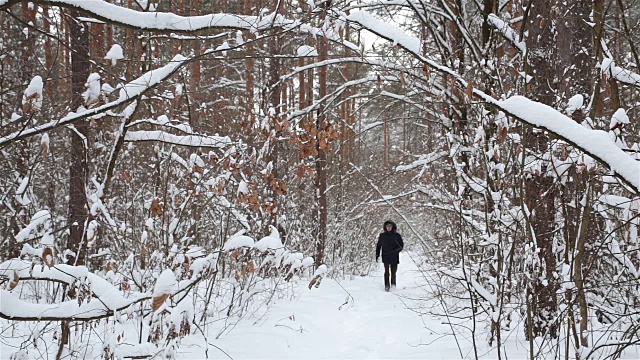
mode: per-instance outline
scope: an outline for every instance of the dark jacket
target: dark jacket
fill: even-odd
[[[401,235],[396,232],[396,224],[391,221],[386,221],[383,226],[383,232],[379,236],[376,249],[376,260],[379,256],[382,249],[382,259],[384,263],[393,264],[399,264],[399,252],[403,250],[404,244]],[[392,231],[388,232],[386,230],[386,224],[392,224]]]

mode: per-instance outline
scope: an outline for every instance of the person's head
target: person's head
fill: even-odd
[[[396,224],[392,221],[388,220],[384,222],[383,229],[386,232],[392,232],[396,230]]]

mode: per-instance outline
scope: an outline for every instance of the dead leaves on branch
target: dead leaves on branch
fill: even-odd
[[[160,200],[156,198],[156,199],[153,200],[151,204],[150,211],[152,215],[160,217],[164,214],[164,211],[162,206]]]
[[[52,249],[47,247],[43,250],[42,257],[42,262],[50,268],[54,266],[55,264],[55,260],[54,256],[53,251]]]
[[[316,275],[310,282],[308,286],[308,288],[311,290],[315,285],[315,288],[319,288],[322,278],[322,276],[320,275]]]
[[[312,177],[314,172],[312,167],[304,165],[299,165],[296,171],[296,177],[299,179],[301,179],[305,177],[305,176]]]
[[[20,278],[18,273],[14,270],[11,278],[9,284],[9,290],[14,290],[17,286],[19,283]]]
[[[170,294],[166,293],[158,295],[152,298],[152,311],[155,312],[162,307],[162,306],[168,298]]]
[[[296,275],[301,276],[313,265],[306,265],[303,263],[287,260],[287,257],[300,253],[290,253],[284,249],[260,251],[255,248],[249,247],[242,247],[227,252],[229,263],[230,274],[239,282],[250,279],[269,278],[281,277],[287,282],[291,281]],[[314,287],[319,288],[324,272],[320,273],[316,273],[312,279],[308,289]],[[323,265],[319,268],[326,267]],[[256,274],[256,277],[251,276]]]

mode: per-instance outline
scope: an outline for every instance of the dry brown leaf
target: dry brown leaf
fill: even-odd
[[[49,144],[46,142],[42,142],[40,146],[42,151],[43,157],[46,159],[48,157],[49,149]]]
[[[160,203],[160,200],[158,199],[154,199],[152,202],[151,206],[150,211],[152,215],[161,216],[163,215],[163,209]]]
[[[52,249],[47,247],[43,250],[42,257],[43,262],[50,268],[54,266],[54,260],[53,251]]]
[[[321,278],[320,275],[317,275],[311,280],[308,286],[309,290],[310,289],[314,286],[317,288],[319,286],[320,278]]]
[[[11,280],[9,284],[9,289],[12,290],[16,288],[19,282],[19,277],[18,273],[14,270],[12,279]]]
[[[508,134],[508,131],[506,127],[500,127],[498,133],[499,131],[499,142],[503,144],[506,139]]]
[[[121,283],[121,290],[125,291],[129,291],[130,290],[130,286],[129,283],[128,278],[124,277]]]
[[[164,303],[169,296],[169,294],[167,293],[165,293],[152,298],[152,311],[157,311]]]

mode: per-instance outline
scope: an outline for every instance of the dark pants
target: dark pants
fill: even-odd
[[[392,285],[395,286],[396,284],[396,275],[398,264],[394,264],[384,263],[385,273],[384,272],[384,277],[385,287]]]

